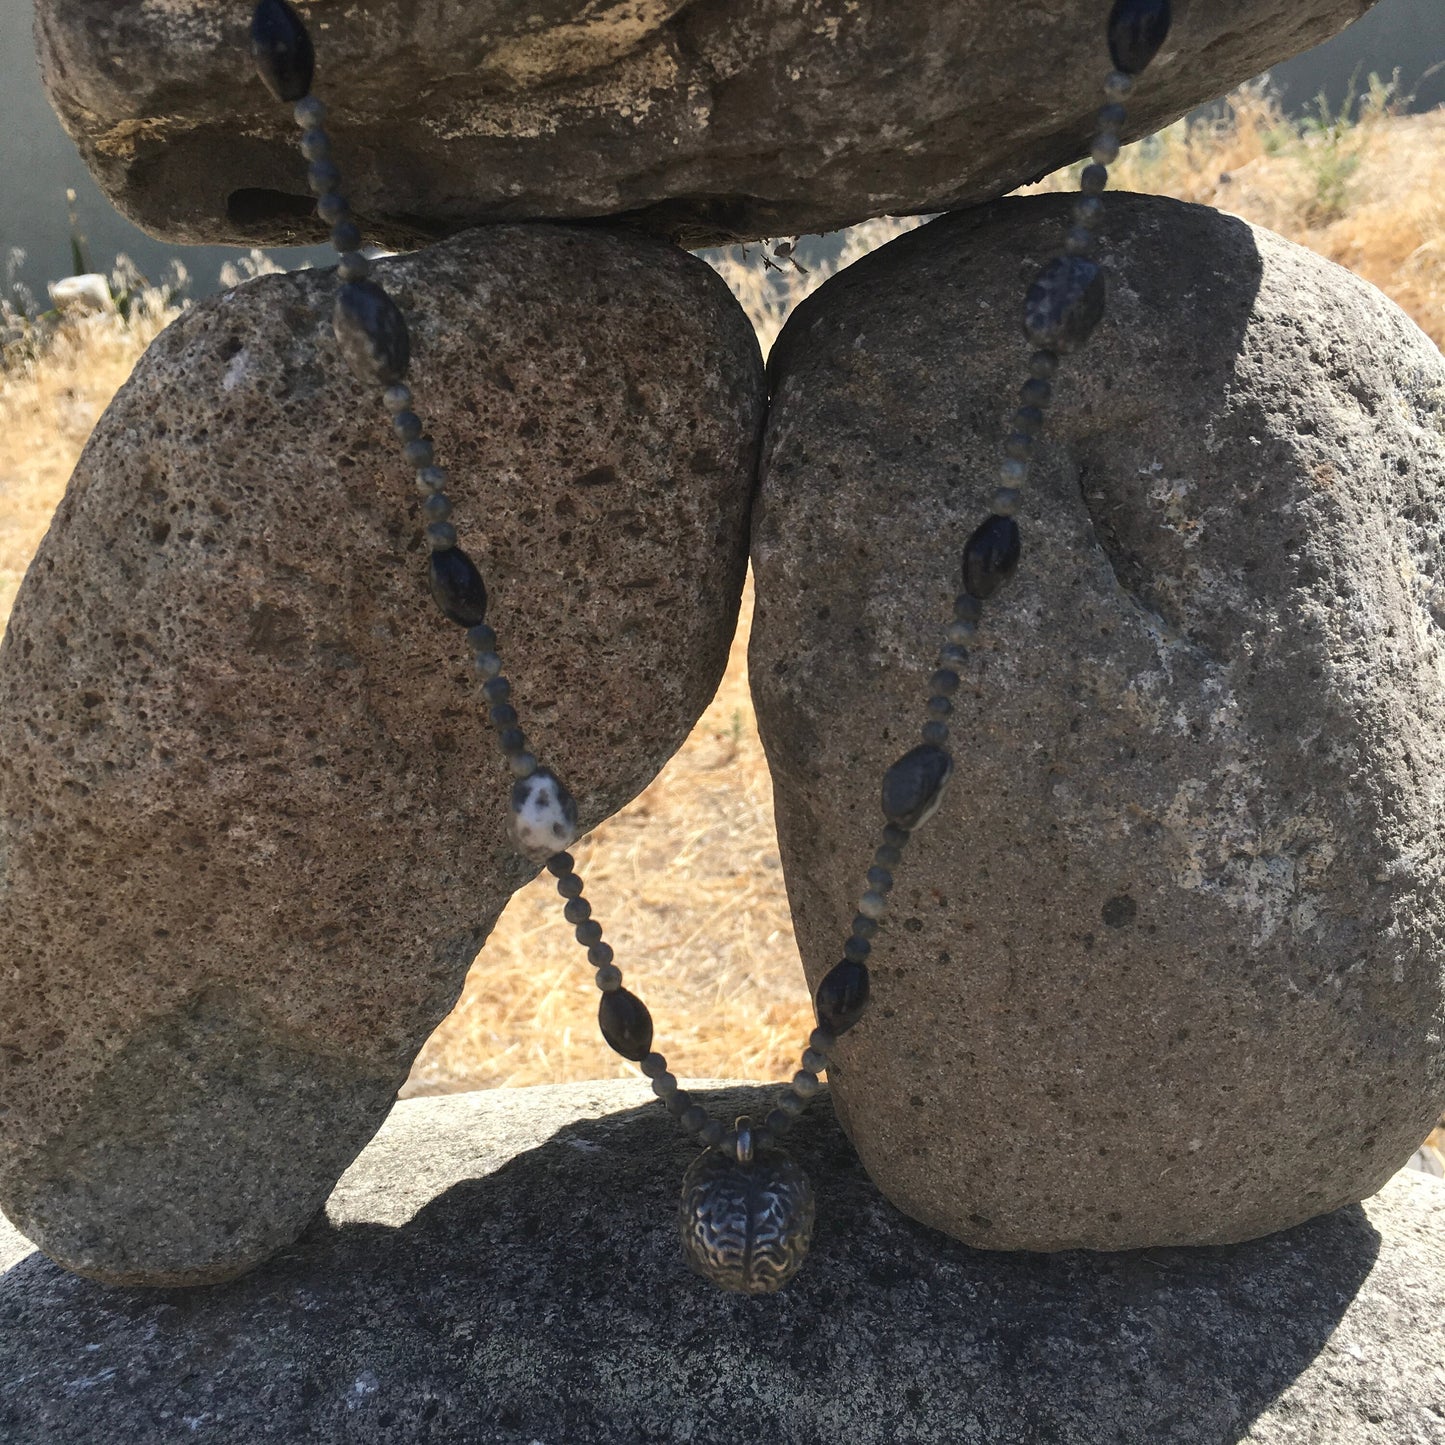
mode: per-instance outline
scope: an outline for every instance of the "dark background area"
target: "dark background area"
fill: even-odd
[[[227,247],[184,247],[152,240],[116,213],[96,187],[46,103],[33,53],[30,0],[0,0],[0,263],[14,247],[27,253],[14,275],[43,298],[45,282],[71,272],[66,189],[76,190],[79,220],[95,268],[108,272],[118,251],[126,253],[149,277],[161,278],[171,258],[179,258],[191,273],[191,294],[204,295],[218,288],[220,265],[245,253]],[[1302,116],[1322,90],[1332,110],[1341,107],[1354,80],[1360,90],[1371,71],[1387,77],[1399,69],[1402,93],[1413,110],[1430,109],[1445,102],[1445,0],[1381,0],[1375,8],[1340,37],[1277,68],[1271,75],[1291,115]],[[279,264],[292,269],[309,261],[330,264],[330,252],[319,248],[284,248],[270,253]]]

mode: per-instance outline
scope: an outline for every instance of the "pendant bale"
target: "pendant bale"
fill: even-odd
[[[684,1177],[679,1209],[679,1228],[685,1256],[694,1270],[725,1291],[750,1295],[774,1294],[801,1269],[811,1243],[815,1216],[815,1197],[808,1177],[786,1152],[770,1147],[755,1148],[750,1120],[746,1116],[737,1121],[737,1158],[715,1147],[699,1155]]]

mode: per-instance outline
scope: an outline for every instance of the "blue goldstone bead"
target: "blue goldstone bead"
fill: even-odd
[[[868,968],[863,963],[844,959],[822,979],[815,996],[815,1010],[819,1022],[836,1036],[844,1034],[860,1020],[868,1006],[870,989]]]
[[[953,764],[949,754],[936,745],[923,744],[909,751],[886,771],[882,784],[882,810],[889,822],[911,831],[919,827],[934,815],[941,802],[943,790],[952,772]]]
[[[616,1051],[629,1060],[641,1063],[647,1058],[651,1050],[654,1029],[650,1013],[642,1001],[625,988],[603,994],[600,1002],[598,1018],[600,1029],[606,1042]]]
[[[1096,263],[1080,256],[1060,256],[1045,265],[1027,293],[1024,305],[1024,327],[1026,335],[1033,344],[1060,352],[1070,351],[1086,341],[1104,314],[1106,287],[1103,270]]]
[[[257,71],[267,88],[279,102],[296,102],[310,92],[314,70],[314,49],[306,26],[294,9],[283,0],[260,0],[253,13],[251,29],[251,48]]]
[[[339,290],[334,311],[334,330],[343,355],[359,379],[384,385],[396,384],[406,375],[410,357],[409,333],[402,313],[381,286],[368,279],[345,283]]]
[[[430,557],[430,586],[432,595],[443,615],[458,625],[470,628],[483,622],[487,606],[487,594],[480,574],[475,565],[462,549],[454,547],[431,552]]]
[[[1107,25],[1108,42],[1111,56],[1116,69],[1128,75],[1137,75],[1147,68],[1167,38],[1171,23],[1171,0],[1115,0]]]
[[[988,599],[1012,576],[1020,560],[1021,536],[1019,527],[1014,518],[991,514],[972,534],[965,546],[963,557],[963,585],[968,594],[981,599]]]

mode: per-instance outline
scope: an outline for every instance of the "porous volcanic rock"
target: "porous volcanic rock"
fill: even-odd
[[[193,1283],[234,1275],[294,1237],[383,1118],[414,1054],[457,997],[466,971],[510,893],[536,869],[517,858],[505,830],[510,777],[489,729],[459,628],[441,619],[429,596],[419,499],[379,398],[345,371],[331,332],[332,272],[264,277],[195,307],[159,337],[97,427],[17,599],[0,662],[0,1200],[20,1228],[65,1266],[111,1281]],[[381,267],[413,326],[413,387],[451,474],[462,541],[484,568],[508,674],[533,745],[575,792],[587,828],[635,796],[681,742],[716,688],[734,627],[763,403],[761,362],[751,328],[722,283],[704,264],[656,240],[589,231],[504,226]]]
[[[821,1099],[790,1141],[818,1190],[818,1224],[809,1262],[780,1296],[756,1300],[724,1294],[686,1270],[676,1231],[678,1182],[694,1151],[641,1082],[617,1081],[422,1099],[399,1105],[298,1243],[243,1281],[188,1293],[104,1289],[58,1270],[0,1225],[0,1431],[9,1445],[64,1445],[101,1439],[148,1445],[209,1436],[236,1445],[425,1441],[432,1445],[634,1445],[638,1441],[789,1445],[995,1445],[1066,1441],[1073,1445],[1439,1445],[1445,1363],[1445,1184],[1403,1173],[1373,1199],[1265,1240],[1225,1249],[1047,1256],[978,1252],[907,1220],[878,1197]],[[767,1091],[735,1087],[706,1096],[718,1118],[768,1109]]]
[[[1106,217],[1110,308],[1089,349],[1065,364],[1021,516],[1024,558],[1015,579],[990,604],[951,719],[957,767],[940,812],[908,849],[872,959],[872,1012],[842,1042],[832,1081],[840,1115],[883,1192],[912,1215],[982,1247],[1042,1249],[1226,1242],[1255,1237],[1373,1193],[1420,1143],[1445,1103],[1441,960],[1445,923],[1445,362],[1430,341],[1381,294],[1336,266],[1230,216],[1155,198],[1113,196]],[[772,354],[770,419],[753,541],[757,604],[749,671],[774,782],[782,858],[806,971],[814,984],[836,962],[881,822],[878,778],[915,741],[967,537],[988,512],[1001,434],[1030,353],[1021,328],[1023,289],[1062,238],[1067,199],[1008,201],[926,225],[851,268],[798,308]]]
[[[1086,152],[1107,62],[1103,0],[949,0],[727,0],[488,1],[359,0],[351,5],[300,4],[316,32],[318,91],[331,109],[337,156],[368,234],[400,247],[483,222],[628,215],[689,245],[826,230],[885,213],[938,211],[994,198]],[[251,72],[246,31],[251,5],[197,0],[118,4],[113,0],[37,0],[37,31],[44,79],[54,106],[107,195],[149,232],[182,242],[320,240],[290,119]],[[1197,0],[1178,6],[1173,35],[1131,100],[1131,136],[1149,132],[1336,32],[1370,8],[1372,0]]]

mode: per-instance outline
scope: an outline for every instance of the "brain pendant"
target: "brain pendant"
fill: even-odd
[[[716,1149],[709,1149],[695,1160],[683,1180],[679,1222],[684,1251],[692,1268],[725,1290],[756,1295],[776,1292],[801,1268],[811,1242],[815,1210],[813,1191],[807,1176],[790,1157],[776,1149],[745,1150],[743,1163]]]

